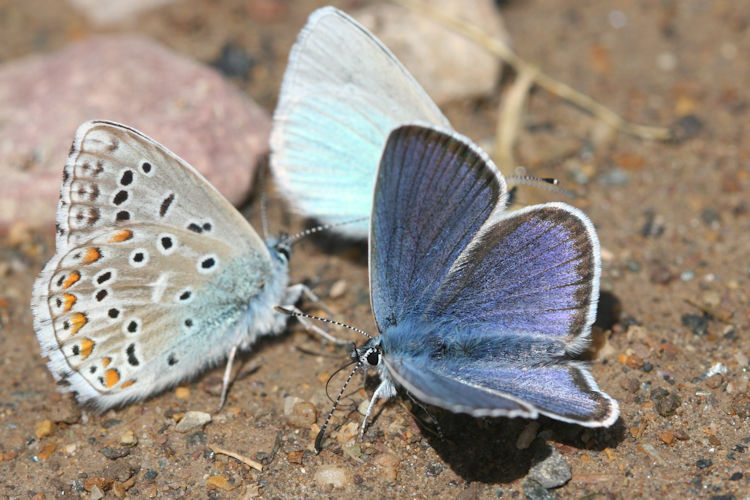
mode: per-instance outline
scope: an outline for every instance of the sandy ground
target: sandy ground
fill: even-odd
[[[518,158],[534,175],[559,177],[564,186],[585,194],[572,202],[586,211],[598,229],[603,254],[602,297],[593,372],[601,387],[621,402],[622,418],[609,430],[590,430],[541,418],[536,440],[527,449],[517,449],[517,439],[530,422],[504,419],[482,420],[434,410],[446,437],[440,439],[408,413],[425,420],[424,413],[404,399],[385,406],[361,442],[352,437],[362,418],[355,410],[373,391],[357,380],[335,417],[322,454],[311,453],[312,438],[330,408],[324,382],[346,359],[346,350],[323,344],[294,325],[288,335],[261,342],[244,358],[224,409],[205,428],[179,433],[174,424],[185,410],[214,411],[223,367],[145,402],[97,416],[82,410],[70,397],[59,395],[39,353],[28,306],[33,279],[53,250],[51,234],[23,234],[0,239],[0,496],[15,498],[50,498],[60,495],[154,497],[233,498],[246,495],[273,498],[298,497],[543,498],[526,480],[535,456],[559,452],[572,469],[572,480],[552,493],[561,498],[746,498],[750,493],[750,395],[748,391],[750,246],[749,94],[750,3],[719,1],[614,2],[538,0],[508,3],[503,12],[517,51],[552,75],[595,98],[632,121],[663,125],[679,124],[689,139],[667,144],[618,135],[610,142],[598,140],[600,127],[590,116],[542,91],[533,92],[521,135]],[[228,40],[245,50],[257,61],[248,78],[232,80],[271,112],[290,45],[316,2],[258,2],[185,0],[109,30],[143,32],[204,62],[213,62]],[[309,283],[338,318],[375,333],[370,311],[364,248],[317,237],[297,246],[291,264],[292,281]],[[65,8],[66,2],[0,1],[0,61],[51,50],[97,30]],[[446,112],[458,130],[483,143],[493,136],[497,96],[448,106]],[[303,223],[274,198],[270,206],[272,229],[297,230]],[[559,199],[558,195],[524,187],[519,194],[520,204]],[[262,463],[262,473],[211,449],[220,446]],[[326,472],[342,476],[343,488],[323,487],[314,479]],[[244,210],[257,223],[257,202]],[[334,394],[345,378],[339,374],[330,384]],[[289,411],[296,399],[311,403]],[[705,377],[711,368],[726,373]]]

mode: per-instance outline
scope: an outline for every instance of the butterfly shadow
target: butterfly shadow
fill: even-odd
[[[607,448],[613,448],[625,438],[625,427],[620,419],[612,427],[605,429],[593,429],[557,421],[544,417],[539,418],[540,429],[531,443],[524,447],[519,441],[519,436],[531,421],[519,418],[477,418],[463,414],[455,414],[440,409],[430,408],[431,415],[438,420],[442,433],[442,438],[432,424],[417,420],[423,432],[423,437],[441,458],[458,475],[467,481],[492,484],[509,483],[527,475],[531,467],[549,457],[555,448],[564,456],[586,450],[597,453]],[[415,408],[415,416],[419,415],[421,410]]]

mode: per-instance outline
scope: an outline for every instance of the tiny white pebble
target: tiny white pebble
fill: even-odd
[[[658,68],[665,71],[671,71],[675,69],[677,65],[677,61],[676,57],[673,53],[667,52],[661,52],[657,57],[656,63]]]
[[[616,29],[620,29],[627,25],[628,20],[627,16],[623,11],[619,10],[612,10],[609,14],[609,22],[612,27]]]
[[[344,280],[338,280],[331,286],[329,294],[330,298],[335,299],[341,297],[345,294],[347,287],[347,282]]]

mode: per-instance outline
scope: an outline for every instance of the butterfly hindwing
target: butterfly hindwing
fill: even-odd
[[[466,326],[482,329],[482,325],[491,325],[497,332],[549,336],[573,342],[587,338],[595,317],[600,269],[598,240],[589,220],[577,209],[561,203],[547,203],[504,214],[499,220],[485,227],[455,263],[425,312],[429,316],[449,318]]]

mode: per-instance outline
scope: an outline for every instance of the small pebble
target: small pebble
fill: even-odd
[[[340,466],[330,464],[328,465],[324,465],[318,468],[314,475],[314,481],[321,487],[327,487],[329,484],[336,488],[343,488],[353,483],[353,477],[347,468]]]
[[[741,472],[735,472],[730,476],[729,480],[734,481],[735,481],[739,480],[743,478],[743,473]]]
[[[95,485],[90,491],[89,500],[101,500],[105,495],[99,487]]]
[[[561,454],[555,448],[548,448],[543,452],[551,451],[548,456],[532,466],[529,471],[528,478],[536,482],[546,489],[555,488],[559,487],[567,483],[572,477],[570,467]]]
[[[731,405],[731,410],[739,417],[744,419],[745,418],[750,417],[750,396],[747,392],[739,393],[732,398]]]
[[[425,471],[425,476],[429,477],[433,477],[437,476],[441,474],[443,470],[443,465],[437,462],[433,462],[428,464]]]
[[[35,434],[38,439],[51,435],[54,431],[55,425],[51,420],[47,419],[39,422],[35,425]]]
[[[674,441],[676,437],[674,433],[670,429],[659,434],[659,439],[663,442],[669,446],[671,446]]]
[[[691,115],[682,116],[670,127],[674,141],[679,143],[687,140],[699,135],[703,128],[703,123],[697,116],[690,114]]]
[[[179,432],[187,432],[203,426],[211,421],[211,415],[207,413],[198,411],[187,411],[174,428]]]
[[[345,424],[338,429],[335,434],[335,437],[338,442],[343,444],[350,441],[356,437],[359,431],[359,423],[355,422],[350,422]]]
[[[696,461],[696,466],[700,469],[704,469],[712,466],[712,460],[708,459],[700,459]]]
[[[690,437],[684,430],[680,429],[674,431],[675,436],[678,440],[685,441],[690,439]]]
[[[649,275],[649,278],[652,283],[665,285],[670,283],[674,278],[672,273],[669,268],[663,265],[657,265],[652,267]]]
[[[233,490],[236,486],[229,481],[225,476],[217,475],[206,477],[206,484],[211,487],[224,490],[229,491]]]
[[[296,403],[293,407],[291,414],[288,415],[287,419],[290,424],[297,427],[309,427],[317,422],[317,411],[314,405],[308,402],[305,401]]]
[[[696,276],[694,272],[691,270],[687,270],[680,273],[680,277],[681,281],[686,282],[693,280]]]
[[[55,450],[57,446],[55,442],[46,442],[43,446],[41,450],[37,455],[39,460],[47,460],[52,454]]]
[[[556,500],[558,497],[543,487],[542,485],[535,481],[528,478],[523,484],[523,492],[527,500]]]
[[[688,328],[696,335],[702,336],[708,334],[708,318],[702,315],[692,314],[684,314],[681,318],[682,325]]]
[[[667,464],[665,460],[661,456],[654,446],[649,443],[644,443],[640,445],[641,449],[652,458],[657,465],[663,466]]]
[[[720,440],[716,435],[712,434],[708,436],[708,440],[711,445],[715,446],[719,446],[721,445],[721,441]]]
[[[305,401],[299,397],[293,396],[286,396],[283,401],[283,409],[284,415],[288,416],[292,414],[294,410],[294,406],[298,403]]]
[[[111,460],[116,460],[128,456],[130,453],[130,449],[127,447],[120,447],[116,448],[110,447],[106,447],[98,451],[101,453],[107,458]]]
[[[249,78],[251,71],[257,62],[242,46],[230,41],[225,43],[219,55],[211,64],[211,65],[217,69],[225,76],[230,77],[239,77],[246,80]]]
[[[378,468],[378,475],[383,478],[384,481],[393,482],[397,481],[398,477],[398,468],[400,461],[395,455],[388,453],[382,453],[373,458],[373,462]]]
[[[138,442],[137,438],[132,430],[127,430],[121,435],[120,440],[120,444],[127,446],[135,446]]]
[[[633,377],[620,377],[620,387],[629,392],[634,393],[638,392],[640,385],[639,381]]]
[[[189,388],[185,387],[177,387],[175,390],[175,397],[178,399],[187,399],[189,398],[191,393]]]
[[[536,438],[538,430],[540,426],[539,422],[535,420],[529,421],[519,435],[516,442],[516,448],[520,450],[527,449],[535,438]]]
[[[720,387],[723,383],[724,379],[723,375],[719,373],[716,373],[707,378],[705,382],[708,387],[712,389],[716,389]]]
[[[345,293],[347,289],[347,282],[344,280],[337,280],[331,287],[329,293],[329,298],[336,299],[342,297]]]
[[[287,460],[289,463],[300,464],[300,466],[303,462],[304,450],[296,450],[298,451],[293,451],[288,454],[287,456]]]
[[[91,477],[84,480],[83,485],[86,491],[93,492],[95,488],[99,488],[101,490],[105,490],[109,489],[114,481],[115,480],[107,478],[101,477]]]
[[[658,414],[664,417],[670,416],[674,414],[681,404],[681,400],[679,396],[662,388],[655,388],[652,392],[650,397],[653,402],[653,407]]]

